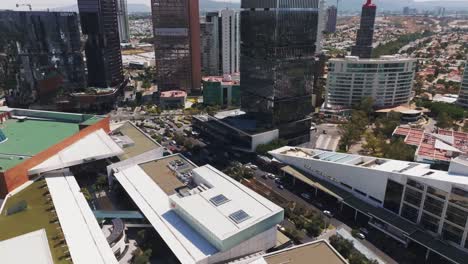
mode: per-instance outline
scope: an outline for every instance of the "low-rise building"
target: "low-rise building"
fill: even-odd
[[[416,246],[426,251],[426,259],[431,257],[444,258],[454,263],[464,264],[468,258],[467,248],[468,226],[468,157],[459,157],[452,160],[448,172],[431,169],[429,164],[395,160],[293,147],[283,147],[270,152],[274,158],[290,166],[283,170],[286,175],[296,181],[307,185],[313,189],[331,197],[341,205],[337,206],[341,211],[351,211],[356,220],[365,221],[374,230],[382,232],[407,247]]]
[[[230,75],[226,75],[222,77],[219,76],[207,77],[202,78],[203,82],[203,103],[208,105],[225,106],[240,106],[240,82],[233,80]]]
[[[185,91],[177,90],[174,90],[170,91],[165,91],[160,93],[160,97],[159,102],[160,102],[160,106],[165,109],[168,108],[184,108],[187,97],[187,93]]]
[[[117,180],[129,195],[181,263],[218,263],[238,258],[259,252],[263,252],[276,246],[276,225],[282,221],[284,216],[283,209],[221,172],[209,165],[198,167],[181,155],[177,154],[166,157],[126,164],[121,167],[115,165],[108,175]]]
[[[395,56],[383,56],[378,59],[362,59],[353,56],[349,56],[343,59],[331,59],[329,62],[329,69],[326,90],[325,102],[322,108],[326,110],[338,110],[349,109],[353,106],[358,104],[364,99],[369,97],[373,99],[375,108],[384,108],[407,104],[410,100],[412,93],[413,81],[415,74],[416,60],[411,58],[402,58]]]

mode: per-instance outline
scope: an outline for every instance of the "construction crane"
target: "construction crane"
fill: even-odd
[[[29,11],[32,11],[32,5],[30,4],[18,4],[17,2],[16,7],[19,8],[21,6],[28,6],[29,7]]]

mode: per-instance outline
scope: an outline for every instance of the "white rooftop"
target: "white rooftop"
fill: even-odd
[[[117,143],[113,141],[111,137],[105,133],[103,129],[100,129],[86,136],[74,143],[38,165],[29,170],[29,175],[31,175],[64,168],[95,160],[103,159],[123,154],[124,152]]]
[[[35,264],[54,264],[51,254],[45,229],[41,229],[36,231],[32,232],[6,240],[0,242],[0,253],[1,263],[14,264],[34,263]]]
[[[387,159],[351,154],[340,153],[311,149],[292,147],[286,146],[269,152],[274,156],[277,155],[283,155],[327,162],[338,163],[347,166],[355,166],[364,167],[368,169],[376,170],[410,176],[418,178],[421,182],[430,181],[434,184],[438,184],[443,189],[447,189],[442,187],[446,184],[459,184],[468,187],[468,163],[464,174],[459,174],[451,173],[446,171],[430,169],[430,165],[428,164],[413,162]]]
[[[69,170],[62,170],[48,173],[44,175],[62,230],[74,264],[116,264],[118,263],[101,229],[84,196],[80,191],[80,188],[74,177]]]
[[[208,257],[218,254],[219,250],[200,234],[199,229],[194,228],[180,217],[174,210],[175,204],[186,212],[199,223],[221,238],[230,236],[273,214],[281,211],[282,209],[209,165],[193,169],[193,180],[199,183],[203,182],[208,189],[196,194],[179,198],[177,194],[169,196],[138,164],[133,166],[127,166],[117,169],[114,175],[172,251],[177,257],[181,263],[204,263]],[[250,216],[246,221],[237,224],[229,217],[230,213],[243,209]],[[225,195],[229,201],[217,207],[208,200],[219,194]],[[167,177],[176,177],[171,174]]]
[[[181,197],[176,194],[169,198],[196,220],[219,239],[223,240],[260,221],[282,211],[280,207],[261,196],[208,164],[193,170],[195,180],[212,187],[205,191],[185,197]],[[248,216],[247,220],[237,223],[229,216],[242,209]],[[222,195],[229,200],[217,206],[209,200],[218,196]]]

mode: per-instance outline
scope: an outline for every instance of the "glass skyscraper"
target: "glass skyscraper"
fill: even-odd
[[[316,44],[318,29],[319,9],[318,0],[313,1],[271,0],[241,1],[241,56],[240,60],[241,86],[241,108],[250,115],[254,116],[259,126],[272,128],[276,127],[280,128],[280,137],[284,137],[284,133],[293,133],[292,137],[301,136],[309,126],[306,116],[312,112],[311,98],[314,78]]]
[[[367,0],[367,2],[363,5],[362,10],[360,25],[360,29],[358,30],[357,35],[356,45],[352,47],[352,52],[350,53],[354,56],[357,56],[361,58],[371,58],[372,54],[372,45],[374,32],[374,28],[377,8],[375,4],[372,3],[372,0]]]
[[[88,86],[103,88],[119,86],[124,80],[123,71],[117,16],[117,5],[116,0],[78,0],[78,6],[80,14],[80,18],[83,34],[87,35],[85,47],[88,77]]]
[[[28,107],[32,104],[38,103],[43,104],[54,104],[57,98],[84,88],[85,78],[83,60],[80,49],[80,39],[77,14],[68,12],[35,12],[0,11],[0,88],[5,91],[8,105],[12,107]]]

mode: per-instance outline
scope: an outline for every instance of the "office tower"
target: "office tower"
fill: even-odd
[[[120,40],[120,42],[125,43],[129,42],[130,38],[129,28],[128,13],[127,4],[127,0],[117,0],[117,11],[118,25]]]
[[[154,33],[154,44],[156,61],[157,79],[159,87],[163,91],[176,89],[185,91],[189,93],[199,91],[201,86],[201,71],[200,30],[198,0],[152,0],[152,10]]]
[[[220,46],[220,26],[218,12],[208,12],[204,18],[203,16],[200,23],[201,39],[201,56],[202,74],[205,76],[214,76],[220,74],[220,64],[221,59]]]
[[[115,87],[121,84],[124,80],[119,35],[117,17],[117,5],[116,0],[78,0],[78,6],[80,14],[80,18],[83,34],[87,36],[85,47],[86,60],[88,77],[88,86],[104,88],[111,87]]]
[[[326,32],[330,33],[334,33],[336,32],[337,16],[337,7],[335,6],[329,6],[327,10],[327,15]]]
[[[12,106],[28,107],[32,104],[54,104],[57,97],[67,95],[73,92],[84,88],[85,78],[83,60],[80,50],[80,38],[77,14],[68,12],[30,12],[0,11],[0,88],[6,91],[7,105]]]
[[[383,56],[379,59],[361,59],[349,56],[343,59],[331,59],[329,62],[329,67],[325,108],[332,109],[348,109],[353,106],[358,104],[365,98],[370,97],[374,99],[374,106],[379,108],[390,107],[405,104],[410,101],[413,85],[413,81],[415,74],[416,60],[409,58],[399,58],[395,56]]]
[[[466,63],[465,66],[465,70],[461,85],[460,91],[459,93],[459,97],[457,101],[457,104],[464,107],[468,107],[468,63]]]
[[[317,40],[321,30],[318,30],[319,18],[319,1],[263,1],[259,0],[247,1],[243,0],[241,4],[241,56],[240,60],[241,88],[241,109],[254,116],[258,127],[284,127],[288,125],[288,129],[280,129],[280,137],[284,138],[282,133],[289,133],[298,138],[310,128],[310,122],[306,117],[312,110],[313,71],[315,62],[314,57],[317,47]]]
[[[351,52],[352,56],[357,56],[361,58],[371,58],[372,54],[372,46],[374,30],[375,21],[376,13],[377,8],[375,4],[372,3],[372,0],[367,0],[366,4],[363,5],[362,10],[360,25],[360,29],[358,30],[357,35],[356,45],[352,47],[352,51]]]
[[[239,12],[229,9],[225,9],[219,12],[209,12],[202,20],[200,27],[201,27],[202,45],[202,70],[205,75],[220,75],[238,73],[240,64],[239,60],[240,56],[240,27]]]

